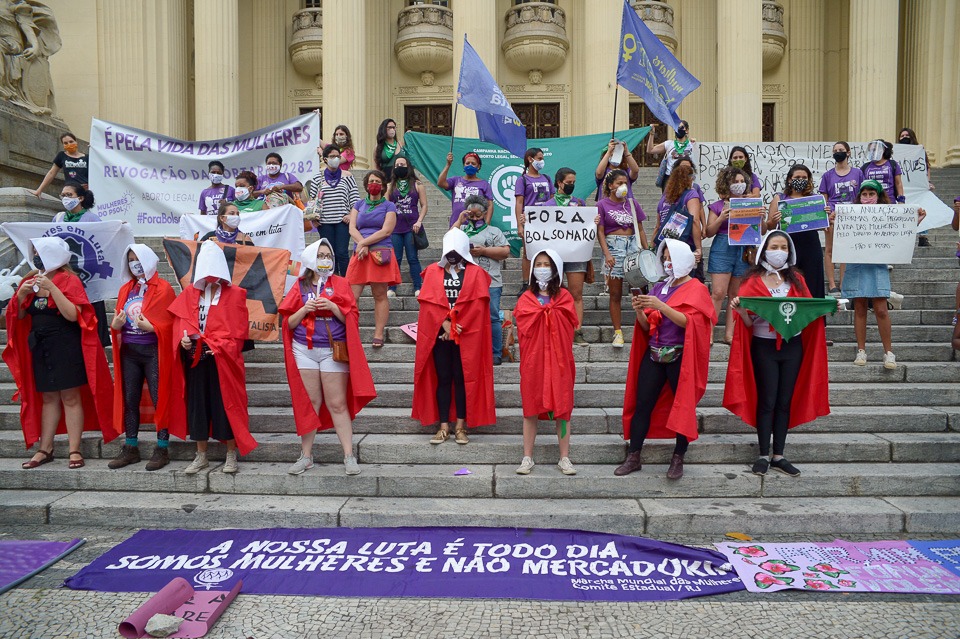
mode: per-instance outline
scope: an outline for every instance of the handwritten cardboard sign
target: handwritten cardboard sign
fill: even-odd
[[[837,263],[881,264],[907,264],[912,263],[919,207],[898,204],[872,205],[841,204],[836,206],[833,252],[833,260]]]
[[[595,223],[597,207],[557,207],[531,206],[524,209],[525,223],[523,231],[527,257],[532,260],[538,252],[549,248],[556,251],[564,262],[581,262],[588,261],[592,258],[597,236],[597,228]]]

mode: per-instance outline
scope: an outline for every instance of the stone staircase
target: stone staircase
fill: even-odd
[[[737,529],[752,534],[957,534],[960,527],[960,369],[949,344],[956,283],[960,276],[954,256],[956,234],[947,227],[930,233],[931,247],[917,249],[914,265],[893,270],[893,289],[907,296],[902,310],[892,312],[894,349],[900,365],[893,372],[882,369],[878,336],[871,317],[867,367],[852,366],[855,348],[851,311],[828,318],[831,415],[790,432],[787,455],[804,472],[799,479],[772,473],[761,479],[748,471],[757,454],[755,432],[720,407],[728,348],[720,342],[712,348],[708,389],[699,407],[700,438],[689,447],[684,479],[673,483],[664,478],[673,442],[657,439],[645,445],[643,472],[615,478],[612,471],[625,455],[620,423],[628,348],[615,350],[602,282],[585,287],[585,346],[575,347],[577,382],[570,454],[579,474],[566,478],[555,466],[559,454],[552,424],[542,424],[532,476],[515,475],[522,454],[518,364],[507,363],[495,369],[498,424],[472,431],[468,446],[427,444],[433,431],[410,420],[414,344],[397,326],[416,320],[418,305],[407,283],[392,300],[385,348],[367,351],[379,396],[355,421],[354,445],[363,470],[360,476],[346,477],[333,431],[317,435],[315,468],[297,477],[285,473],[299,453],[279,344],[260,344],[246,356],[251,425],[260,446],[242,461],[238,475],[220,473],[219,464],[193,477],[181,473],[193,454],[193,443],[171,441],[171,465],[148,474],[142,464],[113,472],[106,467],[123,440],[103,444],[95,434],[84,435],[85,470],[66,469],[66,439],[57,438],[56,462],[28,472],[19,468],[25,458],[11,372],[0,369],[0,522],[176,528],[295,526],[460,525],[562,527],[647,535],[720,534]],[[431,186],[427,228],[432,246],[420,254],[423,266],[437,259],[450,204]],[[960,192],[960,170],[935,171],[933,181],[947,202]],[[517,259],[506,264],[503,308],[513,308],[520,283]],[[372,300],[368,293],[360,299],[362,339],[372,340]],[[654,210],[658,189],[637,186],[644,210]],[[141,436],[141,456],[152,454],[154,435],[147,429]],[[634,315],[624,304],[625,335],[629,339]],[[223,446],[211,444],[211,458],[223,460]],[[637,183],[652,185],[654,176],[645,174]],[[462,467],[473,474],[453,476]],[[168,264],[160,272],[172,278]]]

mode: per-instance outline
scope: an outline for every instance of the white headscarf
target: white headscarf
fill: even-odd
[[[657,264],[658,274],[666,278],[663,290],[667,291],[677,279],[685,277],[695,268],[696,262],[694,254],[687,243],[667,237],[660,245],[657,250]],[[663,254],[665,249],[669,249],[672,265],[673,275],[668,275],[663,267]]]
[[[796,264],[796,249],[792,237],[787,233],[781,230],[775,229],[768,232],[764,235],[759,248],[756,253],[754,263],[764,268],[769,273],[776,273]],[[789,256],[787,261],[783,266],[778,269],[773,267],[766,261],[761,261],[761,257],[765,252],[768,241],[775,235],[783,236],[787,239],[789,248]]]
[[[136,279],[142,284],[151,279],[157,272],[159,259],[156,253],[146,244],[132,243],[124,250],[121,268],[122,273],[125,278]],[[131,272],[127,259],[127,255],[131,250],[140,262],[145,272],[142,277],[138,277]]]
[[[229,286],[232,280],[223,250],[212,240],[202,242],[197,258],[194,274],[193,287],[203,290],[207,288],[206,277],[214,276],[221,280],[221,284]]]
[[[470,242],[469,238],[464,231],[456,227],[450,229],[443,237],[441,256],[437,264],[445,270],[449,264],[445,257],[449,252],[454,251],[462,257],[469,263],[476,264],[473,257],[470,253]]]
[[[61,237],[51,236],[52,237],[36,238],[30,240],[33,245],[35,253],[40,256],[45,271],[53,271],[69,263],[71,257],[71,253],[68,244]]]
[[[532,286],[535,280],[533,273],[533,265],[541,254],[546,254],[553,262],[555,270],[552,276],[556,276],[559,272],[562,280],[563,266],[563,261],[557,252],[552,249],[545,249],[536,254],[531,261],[530,277],[528,283],[528,285]],[[543,287],[541,287],[541,291],[543,291]]]
[[[301,267],[299,275],[302,280],[310,271],[317,272],[317,254],[321,245],[325,245],[330,249],[331,254],[335,255],[333,247],[330,241],[325,237],[311,244],[304,249],[300,257]]]

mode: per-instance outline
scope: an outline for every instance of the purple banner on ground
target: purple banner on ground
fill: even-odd
[[[69,588],[105,591],[157,591],[176,577],[184,577],[194,588],[225,590],[242,578],[244,594],[388,597],[520,598],[525,599],[601,601],[673,600],[743,590],[742,584],[722,555],[717,552],[634,537],[569,530],[486,528],[332,528],[193,531],[187,530],[141,530],[65,581]]]
[[[788,589],[811,590],[838,592],[874,592],[940,594],[960,594],[960,578],[936,562],[929,559],[907,541],[876,541],[855,543],[842,540],[826,543],[762,543],[746,544],[724,543],[717,544],[718,549],[729,558],[747,589],[752,592],[769,592]]]
[[[75,539],[68,542],[44,541],[29,540],[25,541],[10,540],[0,541],[0,593],[3,593],[41,571],[85,543],[83,539]]]
[[[960,539],[955,539],[951,540],[925,541],[910,540],[908,543],[915,548],[931,561],[938,563],[958,576],[960,576]]]

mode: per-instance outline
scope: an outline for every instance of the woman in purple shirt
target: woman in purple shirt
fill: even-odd
[[[272,152],[266,156],[266,174],[258,176],[257,187],[253,194],[254,196],[268,199],[269,208],[292,202],[294,195],[303,191],[303,187],[299,180],[292,174],[280,171],[284,160],[278,153]]]
[[[387,199],[395,204],[397,209],[397,221],[390,239],[399,265],[405,251],[408,263],[415,296],[419,296],[422,281],[421,274],[422,270],[413,236],[420,231],[428,206],[424,185],[417,177],[414,169],[405,156],[396,158],[391,181],[387,189]],[[396,286],[391,286],[387,293],[388,297],[396,297]]]
[[[604,179],[609,172],[616,169],[622,170],[627,174],[628,180],[628,197],[634,198],[633,186],[639,175],[639,165],[624,143],[615,139],[611,139],[595,171],[595,178],[598,189],[600,189]],[[613,164],[611,160],[614,153],[618,145],[622,145],[622,156],[618,164]]]
[[[208,174],[211,182],[211,186],[204,188],[200,193],[198,206],[200,215],[213,215],[217,214],[220,201],[232,201],[235,197],[234,188],[224,183],[225,166],[218,160],[214,160],[208,163]]]
[[[864,181],[863,173],[859,168],[849,166],[850,148],[846,141],[838,141],[833,147],[833,157],[836,166],[823,174],[820,181],[818,191],[826,200],[826,210],[830,217],[830,226],[825,230],[826,244],[824,262],[830,295],[839,297],[841,291],[836,280],[834,264],[832,258],[834,228],[833,224],[834,214],[833,209],[837,204],[852,203],[856,200],[860,184]],[[845,265],[839,265],[841,283],[844,275]]]
[[[350,284],[355,299],[359,300],[365,286],[369,284],[374,300],[375,331],[372,345],[376,348],[382,347],[384,330],[389,317],[388,287],[401,283],[401,277],[390,239],[397,222],[397,207],[384,197],[385,174],[378,170],[372,170],[364,177],[363,184],[367,196],[355,204],[350,213],[350,234],[355,242],[354,254],[348,266],[346,277]]]
[[[448,153],[445,166],[438,177],[437,185],[442,189],[454,192],[451,199],[452,205],[452,211],[449,223],[451,228],[456,224],[466,207],[466,199],[472,195],[481,195],[489,202],[483,219],[489,225],[492,219],[494,197],[489,181],[476,177],[482,165],[480,157],[476,152],[467,152],[462,159],[464,176],[447,177],[454,158],[453,153]]]
[[[902,181],[902,170],[898,163],[892,159],[893,147],[891,143],[878,139],[868,144],[868,157],[880,157],[864,164],[861,168],[863,175],[863,180],[876,180],[882,185],[891,203],[904,203],[905,199]]]
[[[522,242],[524,235],[524,207],[544,203],[554,195],[553,185],[547,176],[541,175],[545,167],[544,153],[541,148],[531,147],[524,153],[524,172],[515,184],[515,214],[518,226],[518,233]],[[521,288],[521,295],[528,287],[530,268],[530,263],[524,247],[521,253],[521,262],[523,279],[524,283]]]
[[[732,343],[735,326],[729,300],[736,298],[741,279],[748,269],[748,265],[743,258],[743,246],[729,244],[729,225],[730,197],[746,197],[747,190],[750,186],[750,176],[746,171],[735,166],[727,166],[720,171],[717,177],[715,188],[720,199],[709,206],[709,214],[706,229],[706,237],[713,238],[709,253],[708,268],[711,278],[711,295],[715,310],[719,318],[724,299],[728,299],[724,342],[728,344]]]
[[[694,181],[695,170],[691,158],[684,157],[675,162],[658,205],[658,215],[654,235],[656,247],[660,244],[665,237],[670,236],[687,244],[694,253],[696,264],[692,277],[704,282],[702,259],[702,239],[705,223],[700,192]]]
[[[759,177],[753,172],[752,165],[749,155],[745,147],[741,146],[733,146],[728,159],[728,165],[743,170],[749,177],[748,184],[750,185],[747,193],[737,197],[759,197],[761,192],[761,183]]]

